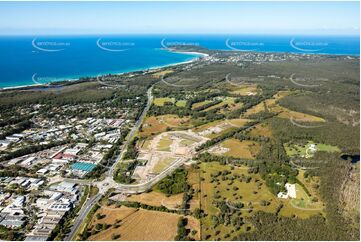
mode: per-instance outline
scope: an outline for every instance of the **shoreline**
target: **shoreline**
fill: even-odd
[[[93,75],[88,76],[84,76],[77,78],[70,78],[68,79],[64,78],[64,79],[60,78],[58,79],[62,79],[58,81],[41,84],[37,83],[26,85],[7,87],[0,87],[0,92],[2,91],[15,90],[20,90],[24,88],[37,88],[35,87],[44,88],[57,88],[56,83],[63,82],[67,82],[67,84],[71,84],[71,82],[79,81],[82,78],[96,78],[100,76],[113,75],[123,75],[132,73],[137,72],[142,72],[170,67],[179,65],[188,64],[196,61],[202,58],[209,56],[208,54],[199,52],[185,52],[177,51],[177,53],[179,53],[187,55],[198,55],[198,57],[194,57],[193,59],[186,61],[176,63],[168,64],[146,68],[140,68],[142,69],[128,71],[112,73],[102,74],[97,76]]]
[[[83,78],[95,78],[103,76],[111,75],[118,76],[129,74],[137,72],[143,72],[175,66],[179,65],[188,64],[199,60],[200,59],[211,56],[209,54],[200,52],[192,51],[181,51],[169,49],[163,49],[170,52],[183,54],[188,55],[198,55],[191,59],[191,60],[180,62],[158,66],[154,66],[146,68],[142,68],[121,72],[110,73],[106,73],[98,75],[92,75],[92,74],[88,76],[84,75],[80,77],[76,78],[58,78],[61,80],[42,84],[37,83],[26,85],[6,87],[0,87],[0,91],[18,90],[25,89],[30,89],[38,87],[41,88],[56,88],[60,87],[56,85],[56,83],[65,82],[70,85],[74,82],[79,81]],[[284,53],[289,53],[299,55],[313,55],[334,56],[342,56],[356,58],[361,58],[357,55],[339,54],[315,53],[308,53],[286,52],[260,52],[268,54],[277,53],[277,54]],[[220,50],[223,51],[233,51],[231,50]]]

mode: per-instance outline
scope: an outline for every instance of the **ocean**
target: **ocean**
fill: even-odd
[[[28,85],[43,84],[56,81],[76,79],[82,77],[121,73],[165,66],[190,61],[200,56],[194,53],[175,53],[166,49],[172,45],[179,45],[200,46],[215,50],[255,51],[264,52],[284,52],[318,54],[330,54],[360,56],[360,36],[318,36],[234,35],[121,35],[91,36],[0,36],[0,88],[23,86]]]

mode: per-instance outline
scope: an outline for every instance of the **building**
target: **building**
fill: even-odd
[[[295,198],[297,197],[296,190],[296,185],[294,184],[286,183],[285,186],[286,191],[284,192],[279,192],[277,196],[278,196],[278,198],[286,199],[291,198]]]

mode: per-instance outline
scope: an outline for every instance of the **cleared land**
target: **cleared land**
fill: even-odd
[[[299,184],[296,184],[296,190],[297,198],[291,200],[292,205],[301,209],[316,209],[322,210],[323,207],[321,202],[312,201],[312,199],[304,190]]]
[[[211,148],[211,153],[221,154],[221,155],[238,158],[250,159],[254,159],[258,153],[260,149],[260,144],[258,143],[259,142],[246,140],[242,141],[237,140],[237,139],[232,138],[224,141],[218,146]]]
[[[209,111],[214,109],[219,108],[227,104],[228,105],[233,105],[235,102],[235,98],[233,97],[222,97],[222,102],[219,103],[215,105],[209,107],[201,111]]]
[[[179,116],[175,115],[163,115],[159,116],[151,116],[146,118],[139,134],[142,137],[150,136],[156,134],[167,131],[167,128],[174,129],[185,129],[191,126],[190,121],[191,120],[187,117],[180,118]]]
[[[159,173],[161,172],[171,165],[177,158],[173,157],[167,157],[160,159],[154,167],[153,170],[154,173]]]
[[[202,106],[212,102],[211,100],[206,100],[201,102],[195,103],[192,105],[192,109],[194,109]]]
[[[200,175],[199,170],[193,168],[189,168],[191,169],[188,169],[188,174],[187,181],[188,183],[194,190],[195,191],[193,196],[191,200],[189,202],[191,212],[192,211],[197,208],[200,208]]]
[[[260,145],[258,142],[245,140],[244,141],[240,141],[235,139],[228,139],[223,142],[222,145],[224,148],[228,148],[230,150],[224,154],[227,156],[230,156],[238,158],[253,159],[255,158],[258,153],[260,149]]]
[[[257,124],[248,134],[251,136],[257,136],[272,137],[272,132],[271,128],[268,124],[262,123],[261,124]]]
[[[330,145],[318,143],[316,143],[312,141],[307,141],[307,143],[305,144],[300,144],[286,143],[285,142],[284,147],[288,156],[293,157],[300,157],[309,158],[313,157],[314,153],[320,151],[332,153],[335,152],[339,152],[341,151],[338,147]],[[311,147],[315,147],[314,149]]]
[[[209,138],[214,138],[223,134],[233,129],[235,129],[243,126],[247,124],[250,120],[248,119],[232,119],[228,120],[219,120],[207,123],[203,125],[197,127],[192,130],[200,135]]]
[[[291,94],[291,92],[287,91],[280,91],[271,98],[264,101],[247,110],[243,117],[246,117],[264,111],[268,111],[272,112],[279,113],[278,116],[282,118],[292,119],[296,121],[307,122],[325,122],[325,120],[319,117],[312,115],[294,111],[288,109],[279,105],[278,102],[281,99]]]
[[[207,141],[207,139],[195,133],[190,130],[186,131],[181,130],[179,131],[173,131],[163,132],[152,137],[146,149],[139,143],[140,150],[139,148],[138,159],[147,161],[145,165],[139,166],[134,170],[133,174],[133,178],[139,181],[146,181],[155,174],[159,174],[174,163],[177,162],[184,162],[192,158],[195,153],[195,148],[199,145]]]
[[[174,103],[175,101],[175,99],[173,98],[164,97],[160,98],[155,98],[153,102],[155,104],[153,105],[160,106],[164,106],[165,103]]]
[[[163,137],[159,142],[157,148],[160,151],[170,151],[170,145],[171,145],[173,141],[171,140],[169,136],[163,136]]]
[[[173,70],[165,70],[163,71],[157,72],[151,75],[153,75],[153,76],[158,78],[167,74],[173,73]]]
[[[176,102],[176,106],[179,107],[185,107],[187,102],[186,100],[180,100]]]
[[[236,94],[244,96],[253,95],[257,95],[259,94],[259,90],[256,85],[251,85],[247,86],[243,86],[232,90],[231,92],[232,94]]]
[[[149,192],[130,196],[125,199],[128,201],[136,201],[145,204],[153,206],[165,206],[169,208],[176,208],[177,204],[181,204],[183,199],[183,193],[175,195],[167,196],[164,193],[153,191]]]
[[[174,240],[177,232],[177,224],[180,216],[175,214],[140,209],[136,211],[131,213],[126,216],[121,212],[117,212],[113,211],[116,215],[114,220],[107,219],[108,224],[116,224],[116,219],[121,219],[120,225],[117,229],[113,226],[94,235],[89,238],[91,240],[100,241],[109,241],[114,240],[113,235],[117,235],[121,236],[116,240],[131,241],[137,241],[150,240],[157,241]]]

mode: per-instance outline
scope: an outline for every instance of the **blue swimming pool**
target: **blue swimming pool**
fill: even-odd
[[[79,170],[89,172],[93,170],[96,166],[95,164],[82,162],[77,162],[71,165],[71,169],[75,170]]]

